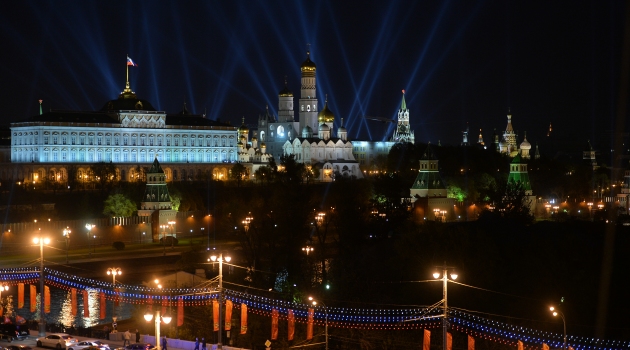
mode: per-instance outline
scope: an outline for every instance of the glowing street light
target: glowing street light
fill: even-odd
[[[555,309],[553,306],[549,308],[552,312],[553,316],[558,316],[559,314],[562,319],[563,323],[563,350],[567,350],[567,342],[566,327],[566,323],[564,314],[560,311]]]
[[[443,283],[443,315],[442,319],[443,333],[443,350],[446,350],[447,342],[448,318],[448,310],[447,287],[447,282],[456,280],[459,275],[452,270],[450,274],[451,280],[448,279],[448,269],[450,268],[443,264],[442,269],[442,273],[435,271],[432,276],[436,279],[442,279]]]
[[[44,308],[45,304],[44,299],[44,265],[43,250],[44,244],[50,244],[50,238],[36,237],[33,239],[34,245],[39,245],[40,249],[40,309],[39,336],[46,336],[45,316],[45,312]]]
[[[309,253],[314,251],[314,248],[309,246],[305,246],[307,247],[302,247],[302,251],[306,253],[307,257],[309,254]]]
[[[328,350],[328,318],[327,309],[326,305],[322,302],[320,302],[324,309],[325,315],[325,350]],[[309,296],[308,298],[311,302],[313,306],[316,306],[318,303],[314,298]]]
[[[89,224],[89,223],[85,225],[85,226],[87,230],[88,246],[88,254],[89,252],[89,239],[91,230],[97,225]],[[95,242],[93,242],[94,248],[94,252],[95,250]]]
[[[116,275],[120,275],[122,274],[122,270],[120,268],[116,267],[114,268],[108,268],[107,271],[107,275],[112,275],[113,280],[113,284],[115,287],[116,283]]]
[[[228,262],[232,261],[229,255],[224,257],[222,252],[218,256],[214,254],[208,259],[214,262],[219,262],[219,283],[218,287],[219,295],[219,324],[217,349],[222,349],[222,332],[223,326],[221,321],[223,317],[222,315],[223,311],[222,312],[223,298],[223,291],[222,282],[223,276],[222,271],[223,261]]]
[[[69,227],[66,227],[63,231],[63,236],[65,237],[66,243],[66,263],[70,262],[69,261],[68,256],[69,246],[69,242],[71,230],[70,231]]]
[[[0,286],[0,302],[2,297],[2,293],[3,291],[7,291],[9,290],[9,286],[5,284],[5,285]]]

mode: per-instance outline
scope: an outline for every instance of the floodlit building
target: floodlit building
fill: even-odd
[[[215,179],[226,179],[232,163],[237,161],[237,127],[188,113],[185,105],[179,114],[168,114],[163,111],[157,111],[148,101],[141,99],[130,89],[128,80],[125,88],[116,99],[106,102],[102,109],[97,111],[68,111],[52,110],[32,117],[22,121],[11,124],[11,165],[0,170],[0,179],[10,179],[34,184],[45,181],[65,183],[69,176],[75,176],[82,181],[90,181],[89,165],[102,162],[115,164],[118,180],[127,181],[138,179],[140,167],[147,166],[156,158],[162,163],[166,181],[192,180],[204,176],[210,176]]]

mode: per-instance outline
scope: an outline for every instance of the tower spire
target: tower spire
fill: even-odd
[[[39,114],[42,115],[43,113],[42,108],[42,104],[43,100],[41,99],[39,99]]]

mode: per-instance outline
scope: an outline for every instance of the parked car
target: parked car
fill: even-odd
[[[147,343],[134,343],[136,344],[132,344],[125,346],[127,347],[121,347],[114,349],[117,350],[153,350],[156,348],[152,345]]]
[[[5,339],[9,342],[13,341],[14,339],[23,340],[27,339],[29,335],[28,329],[24,326],[17,325],[13,324],[0,324],[0,339]]]
[[[76,339],[72,337],[67,334],[59,333],[51,334],[44,337],[38,338],[36,342],[37,347],[49,347],[59,349],[64,349],[73,350],[73,346],[77,343]]]
[[[9,345],[5,347],[5,349],[10,350],[31,350],[33,349],[29,346],[23,345]]]
[[[83,349],[90,350],[89,347],[94,347],[95,349],[104,350],[110,350],[109,345],[102,342],[103,341],[95,340],[87,340],[83,341],[80,341],[76,343],[76,344],[72,346],[73,350],[81,350]]]

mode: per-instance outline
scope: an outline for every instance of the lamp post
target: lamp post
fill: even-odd
[[[39,336],[46,336],[45,317],[45,312],[44,305],[45,307],[44,296],[44,265],[43,250],[44,244],[50,244],[50,239],[48,238],[37,237],[33,239],[34,243],[40,247],[40,305],[40,309]]]
[[[85,226],[87,230],[88,246],[88,253],[91,254],[89,251],[89,239],[91,230],[97,225],[90,224],[86,224]]]
[[[0,304],[2,300],[2,292],[4,291],[8,291],[9,287],[9,286],[5,284],[5,285],[0,286]]]
[[[164,322],[164,324],[169,324],[172,318],[166,315],[162,316],[160,314],[160,309],[156,307],[155,316],[155,343],[156,343],[155,347],[157,350],[161,350],[160,334],[160,330],[161,322]],[[147,310],[144,316],[145,320],[149,322],[154,318],[153,314]]]
[[[551,306],[553,307],[550,307],[550,311],[552,311],[553,316],[558,316],[559,314],[563,322],[563,350],[567,350],[567,342],[566,323],[564,314],[560,311],[559,310],[555,310],[555,307]]]
[[[320,302],[324,309],[325,315],[325,350],[328,350],[328,318],[327,309],[326,305],[322,302]],[[316,306],[318,303],[319,302],[315,301],[313,297],[308,297],[309,301],[311,301],[312,305]]]
[[[107,271],[107,275],[111,275],[113,279],[114,293],[116,293],[115,289],[116,281],[116,275],[120,275],[122,274],[122,270],[120,268],[116,267],[112,268],[108,268]],[[112,319],[116,322],[116,317],[115,313],[116,301],[114,301],[113,310],[113,315]]]
[[[433,277],[437,279],[441,278],[443,282],[443,315],[442,319],[443,333],[443,350],[447,350],[447,341],[448,319],[448,305],[447,292],[448,272],[449,267],[443,264],[441,275],[439,271],[433,272]],[[454,280],[458,277],[457,273],[451,271],[450,275],[452,280]]]
[[[229,262],[232,258],[229,256],[223,256],[223,253],[219,253],[218,256],[213,254],[210,258],[211,261],[214,262],[218,261],[219,265],[219,283],[218,287],[219,295],[219,325],[218,338],[217,349],[222,349],[222,328],[223,330],[222,317],[223,291],[222,282],[223,276],[222,271],[223,261]]]
[[[66,263],[70,262],[69,261],[68,256],[69,246],[69,242],[71,230],[70,231],[69,227],[66,227],[63,231],[63,236],[65,237],[66,243]]]
[[[167,225],[164,224],[159,226],[162,232],[162,238],[163,252],[163,256],[165,256],[165,249],[166,231]]]
[[[173,229],[173,227],[176,223],[176,221],[168,221],[169,226],[170,224],[171,234],[171,248],[174,249],[174,237],[176,236],[176,232],[174,236]]]

